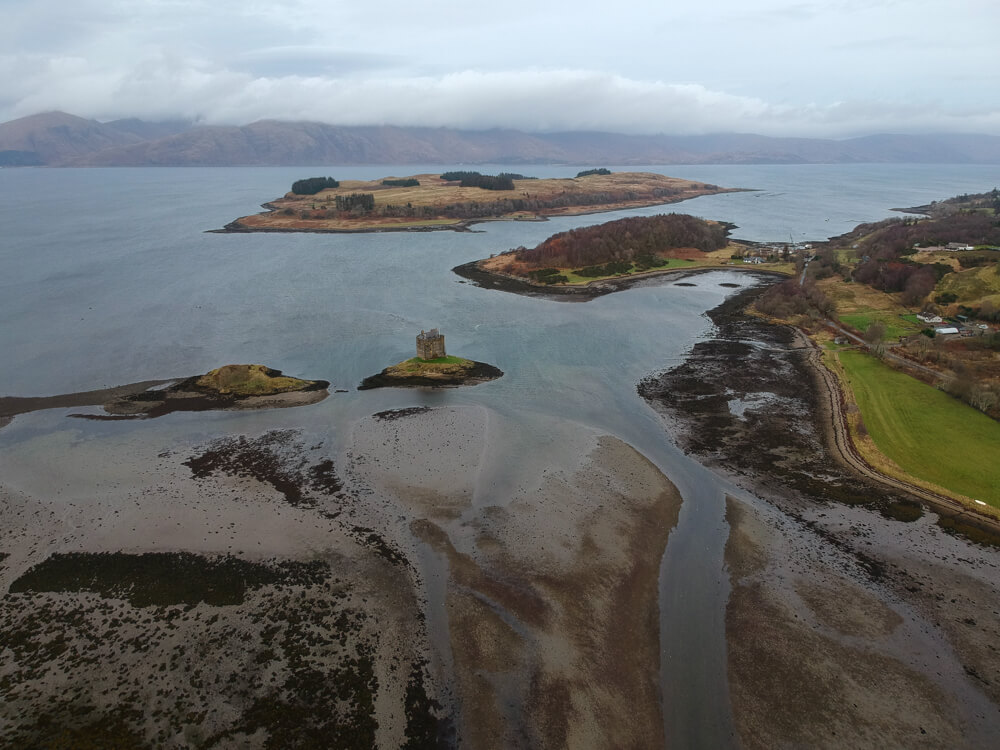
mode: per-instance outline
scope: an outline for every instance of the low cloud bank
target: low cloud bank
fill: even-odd
[[[92,68],[83,58],[0,58],[0,75],[10,82],[0,103],[0,116],[4,120],[55,109],[103,120],[134,116],[149,120],[188,119],[210,124],[245,124],[259,119],[308,120],[344,125],[384,124],[479,129],[498,127],[540,132],[596,130],[634,134],[698,134],[722,132],[751,132],[774,136],[845,137],[883,132],[910,133],[957,132],[1000,134],[1000,112],[988,109],[955,111],[933,102],[851,101],[788,105],[712,90],[699,84],[644,81],[584,70],[522,70],[499,72],[468,71],[434,76],[396,76],[369,70],[337,76],[261,76],[161,54],[122,73]]]

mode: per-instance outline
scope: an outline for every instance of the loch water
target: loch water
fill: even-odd
[[[104,422],[66,419],[67,409],[21,415],[0,431],[0,452],[62,432],[112,450],[124,441],[190,447],[222,434],[253,434],[290,426],[340,449],[352,423],[376,411],[407,406],[481,404],[501,416],[505,424],[492,449],[505,452],[506,466],[533,466],[546,461],[553,420],[617,436],[651,459],[679,487],[685,499],[680,521],[670,538],[660,575],[665,723],[673,746],[725,747],[731,739],[725,671],[724,610],[729,584],[721,562],[726,537],[723,493],[736,490],[675,447],[667,426],[635,392],[641,378],[680,363],[694,343],[712,334],[707,312],[740,287],[757,283],[751,275],[723,271],[697,276],[689,287],[667,280],[580,304],[482,290],[452,274],[451,267],[518,246],[533,246],[554,232],[628,216],[678,211],[737,224],[732,236],[748,240],[817,241],[893,215],[891,208],[919,205],[961,193],[986,191],[1000,183],[1000,168],[962,165],[849,165],[628,167],[752,190],[713,196],[668,206],[532,222],[495,222],[476,225],[471,232],[344,234],[207,234],[284,192],[296,178],[322,174],[351,179],[441,171],[454,165],[313,168],[3,169],[0,180],[0,396],[41,396],[95,389],[144,380],[193,375],[229,362],[260,362],[300,377],[325,379],[345,390],[312,407],[248,413],[180,413],[150,421]],[[415,332],[435,326],[445,331],[449,351],[499,366],[507,374],[499,380],[469,389],[356,391],[360,379],[412,354]],[[72,450],[72,441],[51,449],[52,478],[39,478],[8,464],[2,481],[39,491],[49,482],[65,481],[58,452]],[[538,177],[574,176],[578,167],[543,166],[518,168]],[[502,502],[504,476],[496,477],[483,501]],[[510,168],[481,166],[483,172]]]

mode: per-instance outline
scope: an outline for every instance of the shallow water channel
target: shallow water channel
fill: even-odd
[[[687,279],[684,287],[669,279],[580,304],[481,290],[450,273],[453,266],[517,246],[536,244],[554,232],[616,218],[625,212],[532,223],[491,223],[469,232],[350,235],[205,234],[286,190],[303,169],[165,170],[1,170],[5,246],[0,250],[1,396],[53,395],[151,379],[193,375],[229,362],[260,362],[297,376],[330,380],[341,392],[311,407],[264,412],[176,414],[148,422],[109,423],[65,419],[66,409],[22,415],[0,432],[0,451],[45,454],[38,464],[4,460],[3,482],[27,492],[74,495],[73,488],[101,486],[103,467],[72,460],[83,443],[89,455],[118,455],[120,463],[159,450],[184,451],[218,435],[293,428],[341,453],[354,422],[377,411],[412,406],[480,404],[503,418],[489,446],[501,467],[477,491],[477,503],[503,504],[519,467],[535,469],[563,460],[550,432],[553,420],[617,436],[649,458],[679,487],[684,499],[680,521],[670,536],[660,575],[662,677],[666,737],[672,747],[723,747],[731,744],[724,627],[728,582],[721,558],[727,535],[724,496],[732,487],[675,448],[667,426],[635,392],[641,378],[680,363],[695,342],[712,334],[705,312],[756,279],[744,273],[714,272]],[[865,196],[831,205],[830,173],[818,167],[796,170],[686,167],[656,171],[766,191],[713,197],[668,208],[744,224],[734,235],[764,240],[770,222],[782,219],[773,236],[818,239],[884,215],[892,205],[911,205],[970,189],[987,189],[975,168],[944,168],[936,187],[915,186],[913,170],[870,167]],[[494,364],[506,372],[498,381],[462,390],[354,390],[362,378],[411,355],[416,331],[435,327],[446,333],[448,352]],[[431,167],[375,167],[337,170],[342,177],[414,173]],[[573,174],[572,169],[547,167],[537,173]],[[782,192],[777,185],[798,180],[797,188]],[[155,467],[135,465],[134,472],[155,472]],[[840,179],[852,172],[830,167]],[[57,467],[42,475],[37,465]]]

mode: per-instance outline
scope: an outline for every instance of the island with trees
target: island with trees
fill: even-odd
[[[683,214],[662,214],[645,217],[631,217],[554,234],[534,248],[519,247],[488,258],[458,266],[453,271],[481,286],[531,294],[596,296],[618,290],[650,276],[709,268],[729,267],[750,268],[743,260],[741,253],[747,252],[746,245],[729,241],[728,235],[732,225],[710,221]],[[792,265],[777,259],[766,268],[752,266],[753,270],[789,273]]]
[[[441,229],[463,229],[473,223],[492,220],[542,220],[547,216],[573,215],[672,203],[700,196],[733,191],[711,184],[669,177],[655,173],[613,172],[603,168],[584,172],[574,178],[540,179],[517,173],[484,174],[467,170],[402,177],[387,177],[372,181],[338,180],[331,177],[313,177],[297,180],[284,196],[264,204],[265,212],[236,219],[219,232],[330,232],[415,231]]]

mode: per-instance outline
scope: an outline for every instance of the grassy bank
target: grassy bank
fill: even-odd
[[[861,284],[845,283],[838,277],[818,281],[819,288],[836,304],[837,314],[841,322],[864,333],[873,322],[882,322],[886,327],[886,339],[894,339],[917,332],[926,325],[918,321],[910,309],[900,303],[895,296]]]
[[[1000,464],[996,460],[1000,453],[1000,424],[931,386],[890,368],[875,358],[857,351],[842,351],[838,356],[849,385],[853,392],[869,435],[881,452],[908,474],[946,489],[1000,508]]]
[[[663,265],[639,269],[633,264],[629,270],[623,273],[594,276],[583,276],[570,269],[560,269],[561,274],[567,277],[566,285],[585,285],[592,282],[652,271],[662,271],[703,265],[693,260],[670,258],[663,258]]]

